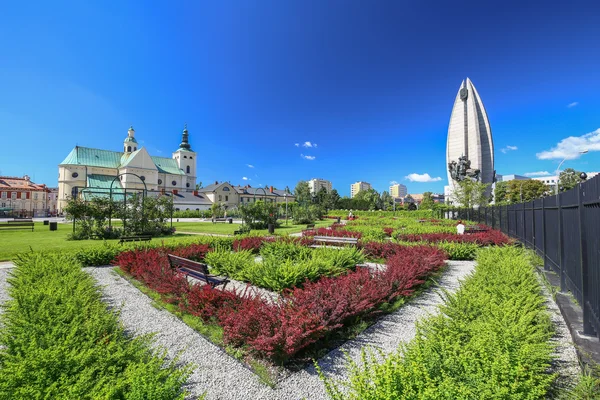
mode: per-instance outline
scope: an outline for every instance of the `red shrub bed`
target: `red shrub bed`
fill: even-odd
[[[512,243],[511,239],[500,231],[499,230],[489,229],[488,231],[461,235],[450,233],[439,233],[417,234],[412,234],[398,235],[398,239],[411,242],[422,241],[433,243],[442,241],[468,243],[475,243],[481,246],[493,245],[500,246]]]
[[[359,232],[357,232],[340,229],[318,228],[319,229],[307,230],[303,231],[302,234],[304,236],[321,236],[342,237],[351,237],[361,239],[359,238],[363,235]]]
[[[428,246],[417,246],[409,247],[396,245],[385,254],[390,254],[387,270],[374,272],[365,267],[341,276],[324,278],[314,282],[306,282],[303,287],[285,291],[277,301],[269,302],[260,297],[215,289],[197,284],[190,286],[185,277],[170,268],[164,249],[137,250],[121,253],[115,261],[124,271],[160,294],[165,300],[179,305],[180,309],[208,321],[217,322],[223,329],[224,341],[235,346],[246,346],[253,354],[279,362],[284,362],[308,346],[357,317],[373,315],[378,312],[380,304],[393,301],[396,297],[410,295],[430,274],[444,265],[445,253],[437,248]],[[195,248],[196,255],[209,250],[204,248]],[[311,238],[298,238],[293,240],[301,242]],[[188,250],[181,249],[180,255]]]
[[[362,248],[365,255],[370,258],[384,258],[386,259],[396,254],[401,250],[406,248],[408,246],[404,246],[387,241],[385,242],[359,242],[359,247]]]
[[[206,244],[192,244],[185,247],[180,247],[175,249],[171,251],[171,254],[181,257],[194,260],[199,262],[203,261],[207,253],[211,250],[210,245]]]
[[[389,237],[391,237],[394,230],[394,228],[388,227],[384,227],[383,230],[385,234]]]
[[[276,240],[274,238],[270,238],[258,236],[251,236],[240,239],[233,240],[233,248],[235,251],[246,250],[250,250],[255,253],[258,253],[260,249],[264,242],[272,242]]]

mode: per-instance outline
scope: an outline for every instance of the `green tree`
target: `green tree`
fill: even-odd
[[[323,188],[320,188],[315,197],[316,197],[316,203],[320,206],[324,208],[327,206],[328,194],[326,189],[322,187]]]
[[[536,180],[512,180],[507,182],[507,197],[510,202],[514,203],[531,201],[531,200],[542,197],[547,191],[547,186],[543,182]]]
[[[332,191],[328,194],[327,203],[327,207],[325,207],[329,210],[333,209],[337,209],[339,207],[340,197],[339,193],[336,189],[332,189]]]
[[[494,194],[494,200],[495,204],[500,204],[504,203],[508,201],[508,182],[503,181],[499,181],[495,183]]]
[[[338,200],[338,208],[346,210],[353,209],[353,199],[347,196],[344,196]]]
[[[423,195],[423,199],[420,205],[420,209],[424,210],[428,210],[433,209],[435,205],[432,192],[424,192]]]
[[[570,189],[574,187],[581,182],[580,176],[581,172],[570,168],[568,168],[560,172],[559,179],[559,187],[565,191]]]
[[[217,218],[223,215],[223,209],[221,204],[216,202],[211,205],[211,214],[213,218]]]
[[[294,195],[297,202],[303,205],[307,205],[312,202],[312,198],[309,186],[307,181],[300,180],[297,184],[294,191]]]
[[[197,183],[195,187],[197,191],[198,190],[202,188],[202,183],[201,181]]]
[[[389,193],[388,191],[383,191],[380,196],[381,200],[381,208],[384,210],[392,210],[394,206],[392,197]]]
[[[356,206],[356,208],[366,210],[376,210],[381,208],[381,198],[378,192],[373,189],[369,189],[367,190],[359,191],[353,199]]]
[[[486,192],[490,184],[486,184],[478,181],[474,181],[470,179],[464,179],[464,180],[456,183],[453,194],[455,201],[460,207],[470,208],[476,205],[481,206],[486,206],[489,202],[488,196],[486,196]]]

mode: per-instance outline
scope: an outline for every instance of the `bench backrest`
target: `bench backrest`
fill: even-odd
[[[209,276],[208,266],[205,264],[186,259],[175,255],[168,254],[169,261],[172,267],[175,268],[180,267],[184,267],[189,268],[202,273]]]
[[[32,222],[19,222],[19,223],[1,224],[0,225],[1,226],[10,227],[14,227],[25,226],[30,227],[34,226],[34,223]]]

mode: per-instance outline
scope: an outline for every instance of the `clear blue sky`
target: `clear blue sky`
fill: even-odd
[[[555,171],[559,160],[584,144],[591,152],[563,165],[594,172],[600,169],[600,2],[514,1],[493,2],[427,1],[242,0],[238,1],[157,1],[38,2],[6,2],[0,14],[0,175],[29,175],[39,183],[57,185],[57,166],[75,145],[120,151],[130,123],[135,127],[137,139],[154,155],[169,156],[179,145],[183,123],[188,122],[192,147],[199,153],[198,180],[206,184],[216,180],[293,188],[298,180],[319,177],[331,180],[342,196],[349,194],[349,185],[358,180],[369,181],[379,191],[387,190],[390,181],[405,183],[411,193],[442,192],[446,179],[445,145],[451,108],[461,81],[470,76],[481,96],[490,118],[496,152],[496,170],[501,174]],[[442,181],[410,182],[408,174],[427,174]],[[304,142],[316,143],[318,147],[301,147]]]

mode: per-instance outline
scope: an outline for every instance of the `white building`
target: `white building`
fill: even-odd
[[[138,149],[138,145],[133,127],[130,127],[121,152],[76,146],[59,165],[58,192],[58,210],[62,211],[69,198],[94,191],[108,193],[112,187],[114,193],[122,193],[128,190],[132,191],[145,189],[159,193],[169,192],[176,195],[180,192],[191,192],[195,189],[196,181],[196,155],[188,142],[188,131],[186,126],[183,131],[182,141],[177,150],[172,153],[172,158],[150,156],[144,146]],[[194,209],[196,204],[211,205],[204,197],[195,195],[191,197],[181,194],[181,200]],[[173,202],[177,205],[179,196],[175,196]]]
[[[368,190],[372,188],[371,184],[366,182],[360,181],[357,182],[351,185],[351,198],[355,197],[358,193],[359,192],[364,190]]]
[[[308,183],[311,194],[315,195],[323,188],[325,189],[328,194],[332,191],[332,184],[330,181],[319,178],[314,178],[308,181]]]
[[[406,185],[401,184],[394,184],[389,187],[389,192],[392,197],[397,198],[404,198],[408,194]]]

